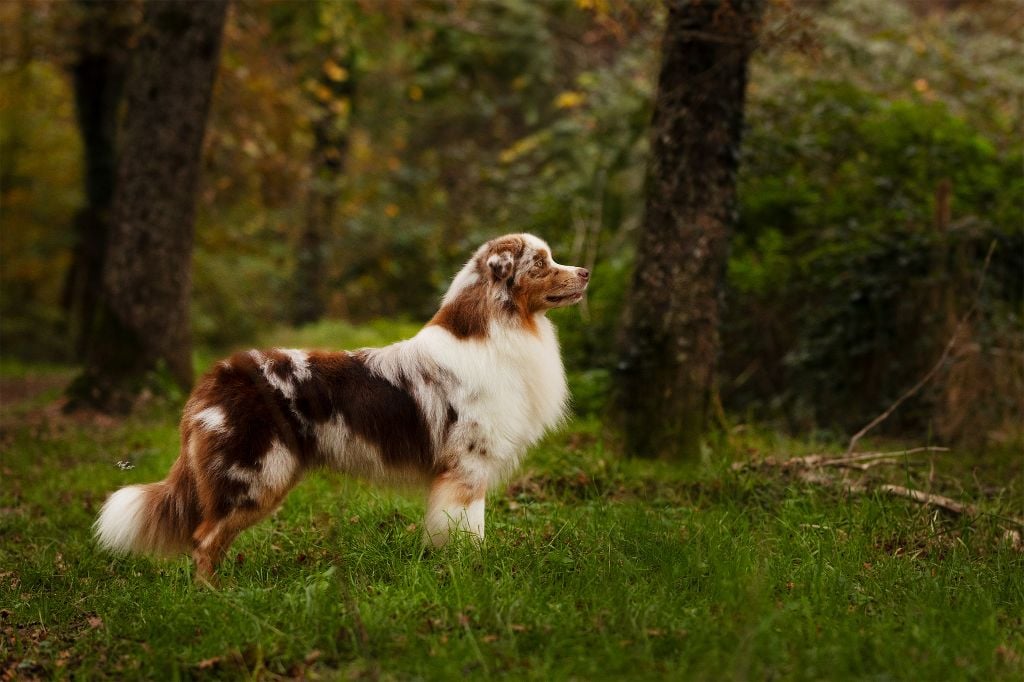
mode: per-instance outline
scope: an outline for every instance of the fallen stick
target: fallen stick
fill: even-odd
[[[858,465],[876,461],[889,461],[896,463],[906,456],[926,452],[948,452],[949,448],[934,446],[924,446],[898,451],[861,453],[854,455],[837,457],[832,455],[821,453],[787,459],[780,461],[773,458],[768,458],[756,461],[736,462],[732,464],[732,469],[736,471],[768,467],[783,468],[806,468],[831,466],[853,468],[862,468]]]
[[[877,459],[862,463],[852,462],[840,462],[834,466],[851,469],[861,471],[866,471],[879,466],[899,466],[922,465],[924,462],[912,462],[905,459],[893,456],[895,457],[881,459]]]
[[[923,504],[940,508],[958,515],[976,516],[981,512],[973,505],[959,502],[947,497],[897,485],[889,484],[883,484],[873,488],[890,495],[907,499]]]
[[[899,497],[920,503],[925,505],[937,507],[955,514],[976,517],[980,515],[988,515],[1024,529],[1024,519],[985,512],[972,504],[960,502],[944,496],[892,484],[884,484],[866,489],[860,491],[875,489],[893,496]],[[1004,528],[1007,532],[1007,537],[1013,535],[1019,537],[1019,532]]]
[[[837,458],[827,458],[822,461],[821,466],[844,466],[848,464],[867,462],[878,460],[898,460],[904,456],[926,452],[948,452],[950,448],[935,446],[924,446],[898,451],[861,453],[863,454],[845,456]]]

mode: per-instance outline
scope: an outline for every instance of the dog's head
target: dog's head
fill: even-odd
[[[441,311],[434,322],[455,329],[485,329],[487,320],[521,320],[527,328],[532,327],[533,316],[551,309],[575,304],[581,300],[589,282],[590,274],[585,268],[561,265],[555,262],[546,242],[530,234],[521,233],[498,237],[481,246],[456,277],[444,299]]]
[[[500,237],[490,241],[478,250],[475,260],[482,279],[486,279],[494,299],[512,305],[516,310],[526,314],[533,314],[553,308],[574,304],[581,300],[589,282],[590,273],[584,268],[558,264],[552,257],[550,247],[542,240],[530,234],[516,234]]]

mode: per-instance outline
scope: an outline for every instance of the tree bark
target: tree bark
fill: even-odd
[[[108,411],[128,411],[154,370],[165,370],[173,382],[186,389],[192,382],[189,306],[196,189],[200,170],[201,149],[218,60],[228,0],[181,0],[169,3],[150,0],[145,5],[141,31],[126,89],[126,111],[119,134],[120,148],[98,314],[96,340],[87,358],[85,372],[71,387],[72,406],[83,402]]]
[[[763,0],[670,0],[662,50],[662,60],[652,124],[651,148],[646,188],[644,225],[639,240],[634,274],[621,337],[616,399],[630,455],[680,459],[698,455],[713,387],[715,364],[718,356],[721,285],[727,258],[728,234],[735,220],[735,177],[738,166],[748,62],[763,8]]]
[[[73,226],[75,238],[71,262],[65,278],[62,304],[70,319],[76,359],[85,360],[89,352],[101,283],[116,170],[116,134],[129,51],[128,44],[133,25],[130,6],[122,3],[94,3],[78,0],[82,15],[78,30],[79,43],[77,58],[71,68],[76,114],[83,144],[83,170],[86,204],[75,216]]]

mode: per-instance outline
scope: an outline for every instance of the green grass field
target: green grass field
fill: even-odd
[[[870,475],[972,501],[987,512],[973,520],[872,493],[856,494],[770,472],[734,472],[731,462],[766,455],[786,456],[824,450],[831,444],[798,442],[743,428],[713,439],[703,462],[683,466],[621,460],[597,421],[576,421],[535,449],[516,478],[488,498],[488,541],[482,549],[464,543],[427,553],[420,546],[421,501],[413,494],[380,490],[335,476],[312,475],[293,492],[277,515],[244,534],[234,546],[216,591],[194,585],[189,561],[112,558],[95,550],[89,528],[106,495],[121,485],[160,479],[177,453],[176,406],[155,404],[127,421],[63,418],[49,405],[59,394],[60,368],[41,371],[3,364],[2,481],[0,495],[0,678],[349,678],[702,679],[1021,679],[1024,674],[1024,554],[1003,538],[1007,515],[1019,516],[1024,505],[1020,455],[1011,452],[951,453],[908,459],[904,466],[871,469]],[[380,324],[370,328],[318,329],[271,339],[284,344],[350,346],[384,341],[409,329]],[[36,391],[14,390],[30,377]]]

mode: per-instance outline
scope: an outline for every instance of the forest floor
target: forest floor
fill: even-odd
[[[219,590],[196,586],[187,559],[114,558],[96,550],[89,529],[106,495],[121,485],[161,479],[177,454],[177,405],[153,404],[128,420],[62,416],[54,404],[69,370],[1,364],[0,376],[0,679],[65,678],[336,678],[729,679],[1024,679],[1024,552],[1013,542],[1011,517],[1024,511],[1024,462],[1011,450],[909,454],[895,466],[806,472],[776,467],[736,468],[733,463],[844,450],[841,444],[793,440],[748,426],[713,439],[702,461],[683,466],[620,459],[597,420],[577,420],[535,448],[515,478],[488,498],[488,540],[482,549],[463,543],[427,553],[420,548],[422,500],[322,473],[300,484],[275,516],[242,535],[222,568]],[[385,341],[409,329],[383,324],[364,328],[324,327],[268,340],[284,344],[350,347]],[[957,514],[880,493],[882,482],[926,490],[977,505],[975,514]]]

